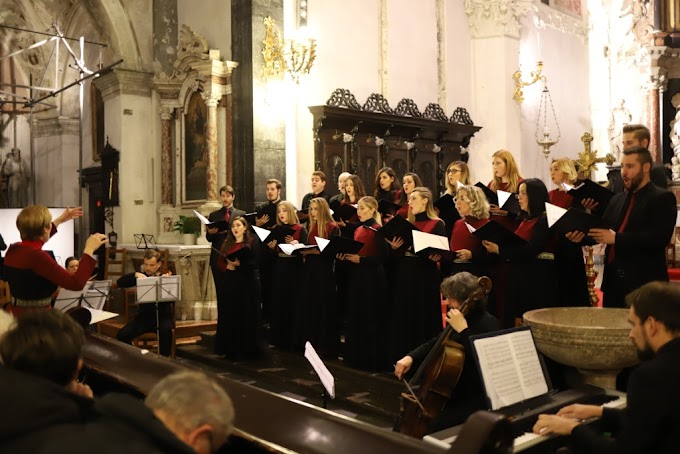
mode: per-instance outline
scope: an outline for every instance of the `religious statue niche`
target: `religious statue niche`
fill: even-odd
[[[206,183],[206,168],[207,164],[206,147],[207,107],[200,94],[196,92],[191,95],[184,119],[184,136],[185,140],[184,159],[184,175],[185,201],[201,200],[205,200],[207,196]]]
[[[5,157],[0,169],[0,174],[2,177],[2,193],[0,205],[7,208],[23,208],[29,204],[28,199],[29,186],[32,176],[31,170],[26,159],[22,157],[21,149],[14,147]]]

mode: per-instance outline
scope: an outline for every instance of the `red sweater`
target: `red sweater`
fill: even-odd
[[[457,220],[454,225],[450,242],[450,251],[457,251],[465,248],[474,254],[477,252],[483,252],[484,249],[479,239],[471,233],[466,225],[466,223],[477,229],[489,222],[489,219],[479,219],[472,217],[465,217],[467,218]]]
[[[363,224],[354,231],[354,240],[365,244],[357,254],[361,256],[378,256],[380,252],[376,241],[383,241],[380,239],[376,239],[376,231],[382,227],[376,222],[374,221],[368,225]]]

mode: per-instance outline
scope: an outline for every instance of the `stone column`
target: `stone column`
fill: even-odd
[[[173,188],[174,176],[172,170],[172,161],[173,157],[172,148],[172,129],[173,109],[168,107],[163,107],[160,109],[161,123],[161,201],[162,205],[173,205]]]
[[[476,124],[495,126],[485,128],[476,134],[474,144],[475,152],[470,153],[470,166],[476,170],[476,178],[482,181],[488,181],[491,177],[491,155],[500,148],[505,148],[511,151],[522,169],[521,116],[520,108],[511,96],[514,90],[512,75],[519,67],[519,22],[522,17],[535,8],[532,0],[510,0],[499,2],[490,2],[486,0],[465,0],[465,8],[472,37],[472,49],[473,73],[477,75],[473,83],[473,109]]]
[[[219,101],[219,95],[211,92],[204,92],[202,95],[207,107],[206,134],[206,203],[215,202],[219,201],[217,172],[218,154],[217,131],[217,105]]]

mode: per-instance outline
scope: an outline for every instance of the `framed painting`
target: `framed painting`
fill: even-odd
[[[206,145],[207,108],[200,94],[196,92],[192,94],[184,117],[184,144],[183,167],[184,195],[184,201],[188,202],[205,200],[207,196],[206,183],[206,165],[207,167]]]

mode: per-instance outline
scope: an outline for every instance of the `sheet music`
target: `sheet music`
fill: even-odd
[[[137,278],[137,303],[153,303],[165,301],[176,301],[180,299],[181,291],[181,276],[155,276],[153,277]]]
[[[203,224],[208,225],[212,223],[212,221],[211,221],[195,210],[194,211],[195,214]]]
[[[254,225],[252,227],[255,232],[259,238],[261,242],[265,242],[266,238],[270,235],[271,231]]]
[[[316,247],[318,246],[312,245],[306,245],[299,243],[297,244],[282,244],[278,245],[281,250],[287,255],[292,255],[295,250],[302,249],[311,249]]]
[[[416,253],[424,249],[433,248],[448,251],[450,250],[449,245],[449,241],[446,237],[423,232],[415,230],[412,230],[414,250]]]
[[[493,410],[505,407],[521,401],[547,393],[548,387],[530,330],[522,330],[496,336],[475,339],[473,343],[478,358],[483,381]]]
[[[510,197],[514,195],[513,193],[508,192],[500,190],[497,191],[498,198],[498,202],[499,200],[498,206],[501,207],[505,204]]]
[[[468,223],[465,223],[465,224],[467,228],[470,233],[474,233],[477,229],[473,227],[473,226]]]
[[[94,309],[90,308],[87,308],[90,312],[92,316],[90,323],[91,325],[113,318],[118,316],[119,314],[107,311]]]
[[[106,302],[112,282],[111,280],[104,281],[88,281],[81,291],[74,291],[61,288],[56,299],[54,309],[64,311],[74,307],[84,307],[90,309],[102,310]]]
[[[319,377],[324,387],[331,398],[335,399],[335,391],[334,378],[321,359],[309,341],[305,342],[305,357],[310,363]]]
[[[567,210],[558,206],[545,202],[546,214],[548,226],[549,228],[553,226],[567,211]]]
[[[320,250],[322,252],[330,242],[330,240],[318,237],[319,236],[315,236],[315,239]]]

